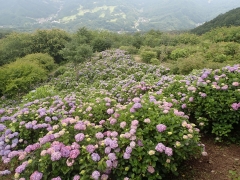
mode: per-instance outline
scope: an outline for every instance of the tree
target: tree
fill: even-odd
[[[111,43],[109,39],[100,37],[98,37],[95,39],[94,40],[92,44],[94,53],[95,51],[100,52],[105,50],[111,48]]]
[[[31,49],[31,53],[46,53],[52,56],[54,59],[56,63],[60,63],[64,60],[60,52],[71,39],[69,34],[66,32],[62,30],[56,29],[53,29],[49,30],[38,30],[33,34],[32,39]]]
[[[77,67],[78,63],[82,63],[88,59],[90,59],[91,58],[93,54],[93,50],[91,46],[87,44],[81,44],[79,45],[76,41],[76,40],[71,41],[73,42],[68,43],[64,49],[61,52],[64,58],[68,60],[68,61],[72,61],[74,64],[74,65],[76,72],[76,80],[77,80],[79,76]]]
[[[140,33],[135,33],[133,36],[133,40],[132,45],[138,49],[140,49],[140,48],[143,44],[143,36],[142,38]]]
[[[156,52],[150,51],[143,51],[141,54],[142,61],[146,63],[150,63],[151,61],[151,59],[156,58]]]
[[[65,48],[61,51],[61,53],[65,59],[69,61],[73,61],[75,65],[75,66],[79,63],[81,63],[85,61],[86,60],[91,58],[93,53],[93,50],[91,46],[87,44],[78,44],[77,40],[73,40],[73,41],[67,44]]]
[[[87,29],[86,27],[81,27],[83,28],[78,29],[76,33],[76,38],[78,39],[79,43],[83,43],[90,44],[93,38],[93,36],[92,32]]]
[[[17,59],[15,58],[19,58],[23,57],[31,52],[31,35],[27,33],[15,33],[15,32],[8,35],[4,38],[0,40],[0,66],[14,61]]]

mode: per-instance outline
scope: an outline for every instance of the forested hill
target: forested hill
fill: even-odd
[[[191,32],[198,34],[203,34],[211,30],[212,29],[219,27],[228,26],[226,27],[233,26],[240,26],[240,8],[236,8],[236,9],[231,10],[226,13],[222,14],[221,14],[212,20],[208,22],[207,22],[200,26],[192,30]]]
[[[163,31],[183,30],[195,28],[196,26],[212,19],[218,15],[240,6],[240,0],[154,0],[103,0],[99,1],[91,0],[7,0],[0,0],[0,28],[15,28],[25,30],[30,30],[42,28],[60,28],[69,31],[74,31],[83,26],[92,29],[106,29],[112,31],[126,31],[130,32],[134,31],[146,31],[153,29]]]

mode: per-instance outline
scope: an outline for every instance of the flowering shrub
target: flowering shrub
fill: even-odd
[[[110,108],[106,103],[101,105],[109,108],[106,111],[101,113],[105,114],[105,119],[100,119],[96,117],[91,121],[86,119],[82,119],[63,116],[58,120],[48,114],[51,114],[47,108],[49,104],[45,102],[45,109],[42,108],[35,110],[36,104],[43,106],[44,103],[36,102],[33,104],[28,104],[28,114],[26,109],[21,109],[17,112],[18,116],[14,119],[15,115],[0,119],[7,124],[9,118],[13,120],[13,123],[9,124],[10,129],[3,125],[1,127],[2,136],[1,155],[5,163],[16,160],[21,162],[19,166],[15,169],[15,178],[28,177],[31,179],[52,178],[72,178],[79,175],[83,179],[98,179],[121,178],[128,177],[134,179],[145,177],[152,179],[160,178],[168,172],[176,172],[181,161],[192,156],[196,156],[200,151],[198,129],[188,122],[188,118],[184,113],[172,108],[169,102],[157,100],[160,96],[155,99],[147,94],[140,98],[136,97],[127,105],[116,104],[112,103]],[[33,119],[32,115],[38,112],[37,121],[32,121],[24,122],[22,118],[29,119]],[[89,106],[84,110],[89,113],[94,109]],[[97,99],[102,102],[111,100],[111,98]],[[2,109],[2,114],[9,114]],[[55,112],[59,112],[56,108]],[[170,112],[166,113],[166,109]]]
[[[183,161],[201,154],[208,155],[199,139],[199,129],[191,122],[189,117],[193,115],[198,119],[197,124],[201,127],[212,129],[214,133],[223,131],[217,131],[217,123],[236,124],[239,119],[239,81],[239,66],[229,67],[216,71],[204,70],[200,77],[198,74],[186,76],[173,76],[168,74],[169,70],[159,66],[136,63],[122,51],[102,51],[102,59],[89,62],[79,65],[78,72],[74,71],[72,65],[66,66],[67,71],[48,83],[55,90],[53,94],[44,93],[37,96],[27,95],[29,101],[24,100],[17,106],[6,105],[0,108],[0,154],[3,163],[17,165],[13,171],[16,179],[50,179],[54,180],[65,179],[150,179],[161,179],[169,173],[177,174],[177,170]],[[10,170],[0,171],[0,175],[10,174]],[[229,116],[221,118],[225,113]],[[224,78],[221,73],[225,74]]]
[[[240,71],[240,65],[236,65],[231,67],[229,66],[214,71],[208,70],[204,70],[198,79],[193,82],[196,88],[196,91],[191,91],[193,92],[188,94],[191,95],[192,94],[194,100],[188,105],[190,110],[194,113],[199,123],[206,123],[201,121],[201,117],[208,119],[206,126],[209,130],[209,126],[211,127],[212,133],[219,137],[229,136],[228,135],[239,122],[240,116],[240,91],[239,87]]]
[[[190,75],[185,77],[180,80],[175,79],[171,83],[164,91],[164,95],[170,95],[177,100],[178,103],[176,107],[180,108],[186,113],[193,116],[196,121],[197,125],[201,128],[214,134],[218,137],[217,139],[221,140],[221,137],[227,137],[234,128],[239,123],[240,115],[239,110],[240,112],[240,91],[239,87],[240,69],[239,64],[234,66],[227,66],[221,69],[213,70],[206,69],[201,72],[197,75]]]

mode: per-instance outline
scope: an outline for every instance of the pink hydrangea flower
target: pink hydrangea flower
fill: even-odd
[[[166,125],[162,124],[158,124],[156,127],[158,132],[162,132],[166,130],[167,126],[166,128]]]

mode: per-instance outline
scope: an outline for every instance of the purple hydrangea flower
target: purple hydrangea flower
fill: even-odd
[[[68,158],[70,154],[70,148],[64,147],[62,147],[60,151],[62,156],[63,157]]]
[[[137,120],[133,120],[131,123],[132,126],[137,126],[139,123],[139,121]]]
[[[172,148],[166,147],[165,150],[165,154],[169,156],[172,156],[173,154]]]
[[[182,109],[184,109],[188,106],[186,104],[182,104],[181,108],[182,106]]]
[[[154,167],[150,166],[149,165],[147,169],[148,171],[148,172],[152,174],[152,173],[156,172],[155,171]]]
[[[105,150],[105,154],[109,154],[111,151],[111,147],[106,147]]]
[[[131,100],[135,103],[140,103],[141,101],[142,100],[138,97],[136,97]]]
[[[81,152],[77,149],[73,149],[75,150],[71,150],[70,153],[69,157],[72,159],[73,159],[77,158],[80,153]]]
[[[133,113],[137,111],[133,108],[130,108],[130,112]]]
[[[95,146],[93,145],[87,145],[86,149],[89,153],[93,153],[95,149]]]
[[[114,137],[118,136],[118,132],[114,131],[112,133],[111,131],[111,136]]]
[[[0,175],[6,175],[11,174],[11,171],[7,170],[3,170],[5,171],[0,171]]]
[[[138,140],[137,142],[138,146],[141,146],[139,147],[143,146],[143,144],[141,140]]]
[[[15,169],[15,172],[20,174],[24,171],[28,164],[28,162],[27,161],[23,163]]]
[[[142,107],[141,103],[135,103],[132,108],[136,109],[140,109]]]
[[[115,160],[113,162],[113,167],[116,168],[118,164],[118,162],[119,161]]]
[[[110,124],[113,125],[117,123],[117,120],[115,118],[111,118],[110,120]]]
[[[60,159],[61,159],[61,152],[53,152],[51,155],[51,159],[52,161],[56,161]]]
[[[104,137],[103,133],[99,132],[97,133],[96,133],[95,137],[98,139],[102,139]]]
[[[94,171],[91,176],[94,180],[98,180],[100,176],[100,172],[98,171]]]
[[[46,115],[45,120],[46,122],[50,122],[51,120],[51,118],[47,116]]]
[[[36,171],[30,176],[30,180],[41,180],[43,176],[43,173]]]
[[[234,109],[232,110],[238,110],[239,107],[240,109],[240,102],[238,103],[234,103],[230,106]]]
[[[126,122],[124,121],[120,123],[120,127],[123,128],[126,126]]]
[[[62,179],[58,176],[58,177],[53,178],[50,180],[60,180]]]
[[[132,148],[129,146],[127,147],[125,152],[129,154],[133,153],[132,152]]]
[[[155,148],[155,150],[159,152],[163,152],[166,148],[164,144],[160,143],[159,142]]]
[[[0,109],[0,114],[2,114],[6,111],[4,109]]]
[[[107,167],[110,168],[112,167],[112,161],[111,160],[107,160],[106,163]]]
[[[166,128],[166,125],[162,124],[158,124],[156,127],[158,131],[158,132],[162,132],[166,130],[167,126]]]
[[[99,161],[100,159],[100,158],[99,154],[95,153],[91,153],[93,154],[91,156],[93,161]]]
[[[74,129],[77,130],[86,130],[86,125],[81,123],[77,123],[76,125],[75,123]]]
[[[114,154],[116,153],[109,153],[108,156],[109,160],[113,161],[117,159],[116,155]]]
[[[107,115],[108,113],[109,115],[114,113],[114,110],[112,109],[108,109],[107,111]]]
[[[75,175],[73,178],[73,180],[80,180],[80,176],[79,175]]]
[[[124,159],[130,159],[131,156],[132,155],[125,152],[123,156]]]
[[[83,140],[85,136],[83,133],[78,133],[80,134],[75,135],[75,138],[76,142],[79,142]]]
[[[6,129],[6,126],[2,124],[0,124],[0,132]]]
[[[111,148],[114,149],[118,147],[118,143],[117,140],[112,140],[109,145],[110,145]]]

